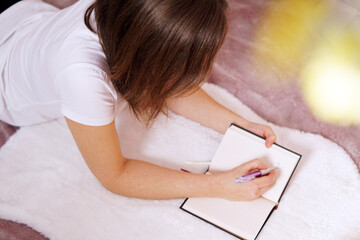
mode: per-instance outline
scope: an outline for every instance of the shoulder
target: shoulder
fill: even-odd
[[[73,88],[82,89],[86,89],[94,91],[101,91],[108,92],[113,95],[116,96],[115,90],[110,80],[107,75],[107,73],[102,67],[90,63],[82,62],[80,63],[74,63],[69,65],[65,67],[56,74],[55,80],[59,91],[60,91],[64,88],[68,89]]]
[[[111,82],[107,76],[106,72],[99,68],[90,64],[74,64],[63,69],[56,77],[56,83],[62,107],[62,111],[64,115],[73,121],[87,125],[92,125],[96,126],[103,125],[110,123],[114,118],[115,105],[117,101],[117,94]]]

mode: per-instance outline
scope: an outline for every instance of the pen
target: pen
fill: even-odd
[[[269,174],[272,170],[276,169],[276,167],[272,168],[270,168],[262,170],[257,171],[249,174],[244,175],[235,179],[235,183],[244,183],[252,180],[257,177],[261,177],[261,176]]]

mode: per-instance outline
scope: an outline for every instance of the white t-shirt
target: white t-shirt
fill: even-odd
[[[20,126],[40,123],[64,116],[81,124],[96,126],[105,125],[113,121],[116,113],[120,111],[125,105],[125,101],[118,95],[106,75],[107,67],[106,60],[97,35],[91,32],[84,24],[84,13],[93,0],[81,0],[66,9],[60,10],[39,0],[25,0],[16,4],[4,12],[0,16],[0,119],[10,124]]]

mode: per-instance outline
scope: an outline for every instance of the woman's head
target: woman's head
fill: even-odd
[[[96,30],[109,65],[109,76],[115,88],[129,104],[135,115],[148,121],[153,120],[161,112],[166,112],[165,104],[167,99],[189,93],[197,89],[204,81],[210,72],[215,56],[223,42],[227,28],[227,22],[225,12],[227,5],[225,0],[96,0],[94,4],[88,9],[85,15],[85,23],[92,30],[90,20],[91,12],[95,13]]]

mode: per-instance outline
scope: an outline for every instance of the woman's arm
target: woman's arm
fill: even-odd
[[[174,112],[185,117],[189,119],[197,122],[203,125],[221,133],[225,133],[225,132],[231,123],[235,123],[240,126],[248,130],[266,138],[266,146],[269,147],[275,142],[276,138],[275,134],[270,127],[263,125],[247,121],[247,120],[231,111],[215,101],[207,94],[201,89],[190,95],[185,97],[174,98],[167,101],[167,107]]]
[[[193,197],[217,197],[235,200],[250,200],[258,197],[275,183],[275,173],[273,172],[267,176],[242,184],[234,183],[234,179],[239,176],[243,175],[254,169],[264,169],[268,167],[257,160],[251,161],[240,166],[230,171],[218,174],[210,175],[195,174],[172,170],[148,163],[143,161],[128,159],[122,156],[119,139],[113,122],[107,125],[98,127],[82,125],[67,118],[65,118],[69,128],[76,142],[79,149],[89,168],[101,183],[109,190],[115,193],[127,196],[148,199],[163,199]]]

